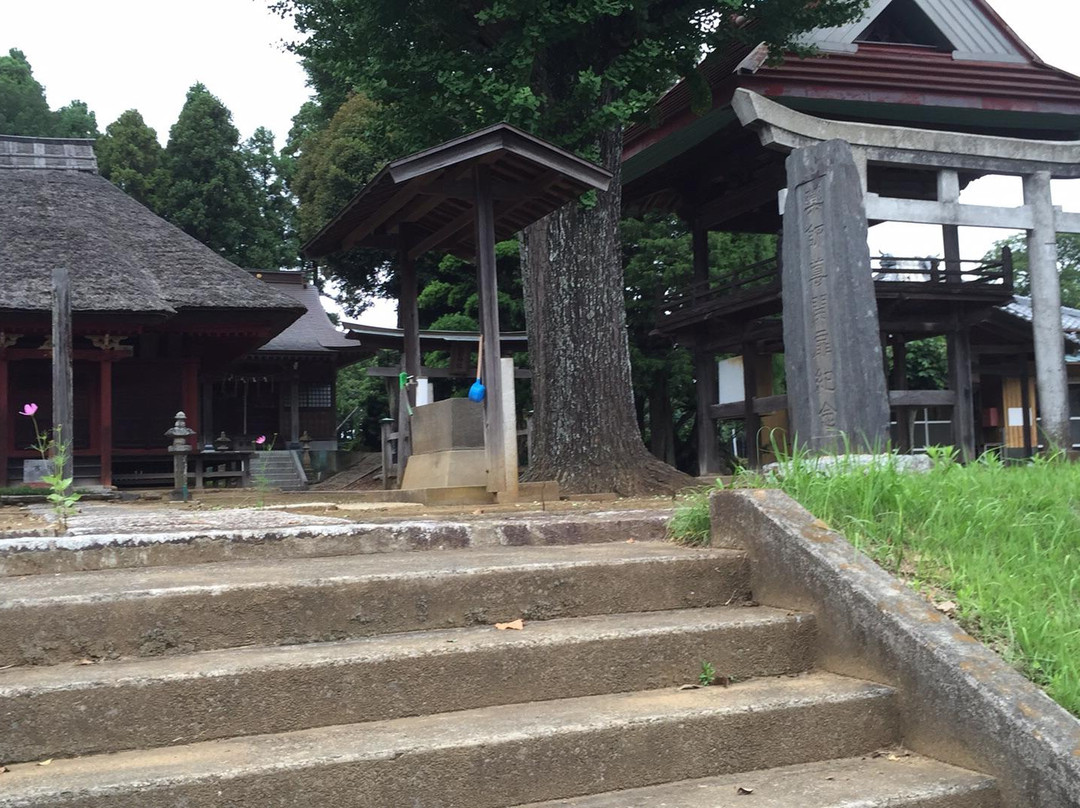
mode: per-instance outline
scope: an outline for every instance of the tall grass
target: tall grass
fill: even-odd
[[[1080,465],[1041,460],[1020,466],[1007,466],[991,455],[967,466],[957,465],[947,453],[939,453],[930,473],[913,473],[902,470],[894,459],[866,467],[842,464],[826,474],[805,457],[785,461],[782,476],[740,475],[735,485],[780,487],[883,565],[939,599],[953,599],[958,605],[957,617],[964,627],[997,650],[1071,712],[1080,716]],[[698,526],[708,518],[704,492],[678,510],[670,531],[680,541],[682,525]]]

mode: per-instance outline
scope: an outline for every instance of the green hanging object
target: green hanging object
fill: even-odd
[[[401,391],[401,395],[405,396],[405,401],[408,414],[411,417],[414,413],[408,398],[407,388],[409,376],[407,372],[403,371],[399,375],[399,387]]]

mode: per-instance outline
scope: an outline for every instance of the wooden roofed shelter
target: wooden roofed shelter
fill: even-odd
[[[168,461],[166,432],[179,408],[185,410],[200,447],[214,436],[201,433],[200,388],[206,378],[224,371],[231,362],[263,344],[303,314],[305,307],[234,265],[135,201],[98,174],[91,141],[0,136],[0,486],[22,478],[23,460],[37,456],[28,448],[34,441],[31,419],[16,415],[24,403],[37,403],[41,425],[51,424],[51,317],[50,278],[54,267],[67,266],[71,277],[74,398],[73,446],[75,474],[79,481],[111,484],[120,473],[136,476],[156,459]]]
[[[868,222],[901,221],[940,225],[945,254],[939,260],[899,259],[873,269],[880,337],[902,358],[906,341],[944,334],[949,342],[954,441],[969,457],[981,440],[978,423],[978,354],[972,350],[971,329],[1013,298],[1009,256],[990,262],[960,255],[959,226],[1004,227],[1028,231],[1035,298],[1051,301],[1035,304],[1041,407],[1060,422],[1064,375],[1053,244],[1055,232],[1073,231],[1077,217],[1052,209],[1049,178],[1077,176],[1080,149],[1080,78],[1043,63],[983,0],[873,0],[859,22],[811,32],[804,37],[820,54],[804,58],[789,54],[771,64],[764,46],[740,45],[710,55],[698,69],[714,94],[709,111],[692,109],[690,84],[682,81],[657,102],[649,121],[626,132],[623,168],[624,206],[629,214],[655,210],[677,213],[692,227],[695,283],[672,292],[662,305],[657,330],[692,348],[696,359],[699,467],[703,474],[717,470],[714,416],[728,417],[738,408],[750,435],[787,402],[772,389],[767,355],[784,351],[782,258],[716,278],[709,275],[708,230],[778,234],[784,226],[782,195],[790,182],[784,160],[793,152],[837,138],[849,143],[858,164],[864,211]],[[959,194],[972,180],[992,173],[1024,177],[1025,205],[1018,208],[960,205]],[[742,354],[745,373],[743,402],[716,406],[716,353]],[[941,398],[943,391],[907,391],[901,362],[889,397],[901,422],[911,402]]]
[[[305,256],[313,259],[357,246],[396,251],[400,279],[399,324],[403,332],[404,371],[412,378],[420,376],[421,365],[415,258],[430,250],[440,250],[476,262],[480,295],[480,321],[484,356],[482,377],[488,393],[485,402],[485,441],[487,449],[489,489],[513,498],[517,488],[516,450],[510,459],[513,407],[506,407],[505,395],[512,395],[512,385],[503,390],[495,256],[495,242],[514,236],[517,232],[588,191],[606,189],[612,178],[608,171],[503,122],[392,162],[376,175],[341,212],[301,249]],[[403,469],[410,453],[409,424],[412,391],[407,389],[398,411],[399,461]]]

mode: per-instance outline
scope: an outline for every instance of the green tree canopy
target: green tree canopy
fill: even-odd
[[[53,112],[53,121],[52,136],[67,138],[96,138],[100,136],[95,113],[89,110],[88,105],[84,102],[77,99]]]
[[[108,125],[105,134],[95,142],[95,149],[101,174],[134,198],[151,209],[157,209],[159,205],[158,195],[166,183],[163,167],[164,151],[159,142],[155,130],[146,124],[138,110],[131,109],[122,113],[117,120]]]
[[[51,136],[54,126],[53,116],[49,109],[44,88],[33,76],[31,67],[24,53],[13,47],[6,56],[0,56],[0,133],[29,136]]]
[[[286,184],[293,170],[293,158],[276,152],[273,133],[265,127],[259,127],[243,145],[242,152],[247,168],[256,188],[256,221],[250,231],[246,249],[247,265],[257,268],[275,269],[296,267],[299,262],[299,243],[296,228],[296,203]]]
[[[764,3],[748,0],[581,0],[571,3],[538,3],[533,0],[486,0],[480,3],[457,0],[278,0],[271,5],[283,15],[292,15],[299,32],[307,36],[292,47],[302,58],[321,102],[332,111],[356,88],[370,96],[387,114],[382,136],[392,131],[403,148],[424,147],[502,119],[566,146],[595,154],[597,134],[643,113],[678,75],[697,80],[700,100],[703,88],[694,71],[702,53],[737,40],[787,45],[799,32],[852,19],[865,5],[865,0],[770,0]]]
[[[258,203],[255,184],[239,147],[239,132],[233,124],[231,112],[200,82],[189,90],[178,120],[171,129],[164,156],[164,165],[169,177],[169,184],[162,194],[161,211],[163,215],[190,235],[239,265],[249,266],[251,228],[258,218]]]
[[[1058,268],[1061,285],[1061,300],[1063,305],[1080,309],[1080,234],[1061,234],[1057,235]],[[1002,248],[1007,247],[1012,250],[1016,293],[1023,295],[1030,295],[1030,277],[1028,269],[1028,261],[1026,237],[1021,234],[996,242],[990,252],[984,257],[984,261],[998,261]]]

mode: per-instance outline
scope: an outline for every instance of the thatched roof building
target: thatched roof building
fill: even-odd
[[[168,463],[165,433],[178,409],[186,410],[191,425],[199,432],[205,412],[208,421],[209,381],[236,360],[269,341],[307,311],[302,303],[244,271],[135,201],[98,174],[91,140],[0,137],[0,485],[21,477],[32,438],[29,420],[15,415],[24,402],[38,403],[40,420],[47,424],[51,407],[51,277],[54,266],[68,266],[72,280],[75,417],[73,441],[77,478],[107,482],[124,475],[146,480],[156,475],[156,462]],[[195,445],[203,445],[212,435],[199,434]]]

